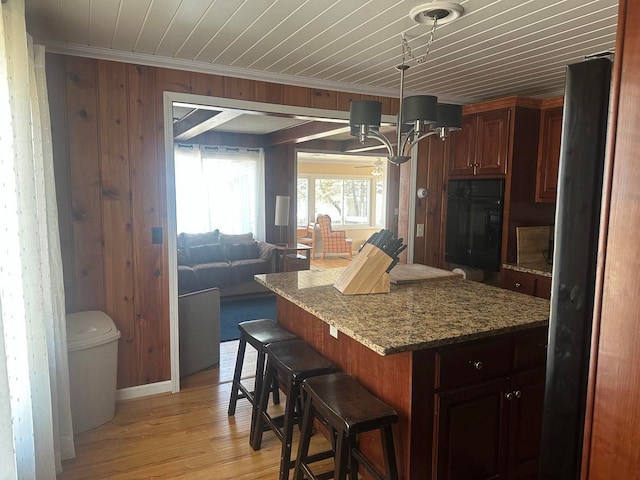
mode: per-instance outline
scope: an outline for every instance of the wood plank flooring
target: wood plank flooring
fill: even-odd
[[[249,445],[250,405],[246,400],[239,400],[235,416],[229,418],[227,411],[238,343],[234,341],[221,343],[221,358],[219,366],[199,372],[181,380],[181,393],[152,396],[118,403],[114,418],[106,424],[75,436],[76,458],[63,462],[63,471],[58,480],[103,479],[172,479],[177,478],[200,479],[277,479],[279,470],[280,443],[272,432],[265,432],[261,451],[253,451]],[[248,385],[252,385],[257,353],[248,345],[242,376]],[[317,270],[346,266],[350,260],[330,255],[326,260],[312,259],[312,269]],[[315,434],[312,443],[311,452],[326,450],[330,445],[321,435]],[[285,398],[282,394],[282,405],[269,407],[275,412],[282,409]],[[295,430],[293,452],[297,451],[298,431]]]
[[[277,479],[279,468],[280,443],[272,432],[265,432],[261,451],[253,451],[249,445],[250,405],[246,400],[239,400],[235,417],[228,417],[227,409],[238,341],[221,343],[221,366],[200,372],[184,379],[181,393],[160,395],[118,403],[114,418],[104,425],[75,437],[77,458],[63,462],[63,473],[57,477],[61,480],[92,479],[170,479],[177,478],[200,479]],[[248,347],[243,374],[247,384],[251,385],[255,367],[256,351]],[[321,451],[329,448],[329,443],[317,433],[312,440],[312,451]],[[284,395],[281,405],[269,407],[275,412],[283,409]],[[297,451],[298,432],[296,428],[293,452]]]

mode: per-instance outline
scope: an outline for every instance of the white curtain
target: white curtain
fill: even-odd
[[[177,232],[198,233],[219,229],[223,233],[232,234],[253,232],[254,238],[264,240],[265,232],[264,197],[265,193],[264,156],[263,150],[238,147],[190,145],[177,144],[175,148],[176,208]]]
[[[69,386],[62,268],[58,229],[49,115],[44,66],[44,47],[32,45],[25,28],[24,0],[11,0],[1,5],[0,36],[0,175],[0,352],[4,361],[0,371],[0,478],[53,479],[61,469],[61,459],[74,457],[73,437],[69,401]]]

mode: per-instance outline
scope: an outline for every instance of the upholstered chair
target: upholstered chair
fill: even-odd
[[[325,258],[326,253],[344,253],[348,254],[350,259],[352,258],[352,239],[346,237],[345,231],[339,230],[332,230],[331,225],[331,219],[329,215],[319,214],[317,217],[317,221],[322,239],[323,246],[322,251],[322,258]]]

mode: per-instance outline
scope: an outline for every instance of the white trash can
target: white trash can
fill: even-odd
[[[117,356],[118,340],[121,335],[111,318],[102,311],[86,311],[66,315],[67,337],[69,362],[70,400],[74,434],[80,433],[103,424],[113,418],[115,411],[117,371]]]

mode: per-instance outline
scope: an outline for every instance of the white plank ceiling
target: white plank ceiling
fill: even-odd
[[[430,27],[413,22],[408,14],[413,7],[430,2],[421,0],[26,0],[27,26],[36,40],[56,52],[164,66],[292,84],[388,96],[398,96],[399,77],[394,67],[401,59],[401,33],[406,32],[415,55],[424,53]],[[550,97],[563,94],[565,65],[583,60],[584,55],[614,50],[618,0],[465,0],[457,2],[466,10],[460,20],[439,26],[426,63],[412,66],[406,75],[407,94],[423,93],[436,95],[443,101],[468,103],[508,96]]]

